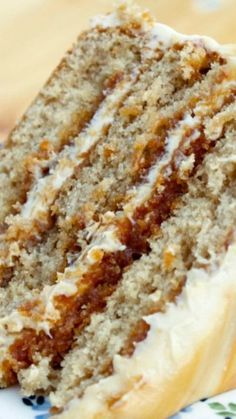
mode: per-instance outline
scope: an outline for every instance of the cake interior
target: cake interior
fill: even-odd
[[[170,218],[162,224],[160,231],[150,239],[150,252],[134,262],[131,268],[125,272],[121,281],[107,303],[106,309],[101,313],[93,314],[91,321],[82,334],[78,336],[74,347],[64,359],[57,390],[50,395],[55,406],[62,407],[72,399],[82,396],[87,387],[110,375],[113,369],[113,360],[117,354],[127,357],[131,357],[137,344],[147,336],[150,327],[144,317],[157,312],[165,311],[169,303],[177,298],[184,286],[187,275],[191,270],[204,269],[208,272],[213,271],[220,266],[229,245],[234,239],[234,226],[236,219],[236,176],[235,165],[232,161],[232,157],[235,151],[235,123],[230,123],[223,138],[219,142],[212,153],[206,156],[203,163],[189,183],[188,191],[180,200]]]
[[[139,342],[144,340],[150,330],[144,316],[167,310],[169,303],[176,300],[184,287],[188,271],[201,268],[210,271],[220,264],[234,236],[236,216],[235,123],[235,72],[232,64],[217,47],[200,38],[176,37],[175,41],[163,41],[163,26],[148,27],[149,19],[145,14],[131,17],[121,8],[119,12],[119,23],[114,26],[98,24],[81,36],[11,135],[5,148],[0,150],[1,250],[0,324],[7,342],[1,351],[0,376],[2,387],[19,381],[26,394],[40,391],[50,393],[53,404],[59,412],[71,399],[81,397],[89,386],[112,374],[115,355],[131,357]]]

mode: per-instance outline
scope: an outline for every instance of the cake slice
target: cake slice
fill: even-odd
[[[55,418],[153,418],[164,419],[193,401],[233,388],[236,384],[235,350],[236,338],[236,255],[235,234],[236,212],[236,60],[233,47],[223,47],[207,37],[181,35],[156,22],[149,14],[135,6],[121,3],[113,13],[95,18],[87,32],[83,32],[10,136],[5,147],[0,150],[1,205],[0,274],[0,386],[5,387],[19,382],[26,394],[41,392],[49,393]]]

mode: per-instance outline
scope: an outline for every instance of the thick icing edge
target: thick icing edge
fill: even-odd
[[[236,244],[232,244],[229,248],[220,265],[216,265],[213,270],[208,272],[201,268],[189,271],[185,287],[175,303],[170,303],[165,313],[157,313],[146,317],[145,321],[151,326],[146,339],[138,344],[132,357],[128,358],[116,355],[114,359],[114,371],[112,375],[87,388],[82,399],[72,400],[63,414],[57,417],[68,419],[73,417],[72,412],[80,411],[80,418],[92,419],[96,417],[119,418],[128,418],[131,413],[137,418],[152,418],[150,411],[159,418],[165,418],[182,407],[202,397],[206,397],[231,388],[236,384],[235,371],[236,367],[235,356],[231,349],[236,347],[236,330],[235,326],[236,304]],[[163,400],[170,399],[173,391],[173,401],[164,404]],[[173,383],[180,384],[180,389],[173,389]],[[112,399],[116,400],[111,406],[110,402]],[[147,408],[149,415],[144,414]]]

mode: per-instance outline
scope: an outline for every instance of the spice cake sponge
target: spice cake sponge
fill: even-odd
[[[131,4],[121,2],[113,13],[94,18],[89,29],[81,34],[9,137],[5,146],[0,151],[0,219],[1,226],[0,249],[0,386],[5,387],[19,382],[25,395],[40,392],[48,393],[52,404],[52,416],[65,419],[96,418],[166,418],[191,402],[235,387],[236,244],[235,240],[236,204],[236,102],[236,61],[234,47],[225,47],[206,37],[182,35],[155,21],[148,13]]]

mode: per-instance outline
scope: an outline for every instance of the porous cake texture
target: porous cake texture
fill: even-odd
[[[233,322],[236,312],[236,256],[235,235],[236,213],[236,63],[233,48],[220,46],[207,37],[181,35],[158,23],[146,12],[133,5],[121,3],[113,13],[95,18],[88,31],[82,33],[73,47],[66,55],[8,139],[6,146],[0,150],[0,382],[3,387],[19,382],[26,394],[41,392],[49,394],[53,405],[52,414],[59,418],[165,418],[192,401],[236,386],[234,352],[236,332]],[[225,337],[225,344],[218,340],[221,332]]]

